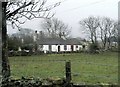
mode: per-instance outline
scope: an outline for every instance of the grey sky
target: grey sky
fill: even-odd
[[[83,19],[90,16],[106,16],[114,19],[117,20],[118,16],[118,1],[120,0],[48,0],[50,4],[60,1],[63,1],[61,5],[53,10],[51,11],[56,12],[56,13],[54,17],[55,17],[61,20],[65,23],[69,25],[71,28],[72,26],[72,36],[76,37],[80,36],[81,37],[85,37],[84,34],[82,34],[80,27],[78,22]],[[22,24],[22,27],[27,28],[29,28],[37,30],[41,30],[40,25],[40,23],[42,19],[35,19],[31,21],[27,21],[23,26]],[[7,32],[11,33],[12,31],[12,33],[16,31],[16,30],[10,30]]]

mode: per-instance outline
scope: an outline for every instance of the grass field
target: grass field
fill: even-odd
[[[21,76],[25,76],[30,77],[35,76],[33,77],[47,78],[51,77],[56,78],[60,77],[61,78],[65,77],[65,61],[71,60],[72,74],[72,81],[75,83],[85,83],[89,84],[106,83],[117,83],[118,79],[118,57],[117,53],[113,52],[108,52],[106,53],[96,54],[94,55],[81,53],[65,54],[66,55],[60,54],[51,54],[36,56],[17,57],[10,57],[9,60],[10,60],[11,72],[13,78],[21,78]]]

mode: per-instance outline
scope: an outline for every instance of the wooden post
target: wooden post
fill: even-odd
[[[69,61],[67,62],[66,63],[66,81],[69,85],[71,81],[71,62]]]

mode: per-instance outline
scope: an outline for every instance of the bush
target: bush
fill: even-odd
[[[29,56],[33,55],[33,52],[28,50],[17,51],[11,50],[12,51],[8,51],[8,55],[9,57],[16,56]]]
[[[90,43],[89,52],[92,53],[99,53],[99,47],[97,43],[92,43],[91,45]]]
[[[21,52],[19,51],[10,50],[12,51],[8,51],[8,55],[9,57],[16,56],[21,56]]]

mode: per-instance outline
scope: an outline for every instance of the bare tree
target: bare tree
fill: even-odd
[[[52,5],[47,5],[47,0],[20,0],[12,1],[12,0],[8,2],[2,2],[2,75],[4,80],[7,81],[10,75],[10,69],[7,53],[7,35],[6,20],[7,22],[7,23],[11,23],[13,27],[13,28],[17,26],[19,29],[19,24],[23,24],[27,21],[25,20],[31,20],[35,18],[49,18],[53,17],[54,14],[51,14],[50,11],[55,7],[61,4],[59,3],[61,2],[56,3]]]
[[[65,38],[69,37],[71,30],[68,26],[69,25],[67,25],[61,21],[56,18],[52,18],[54,19],[48,19],[43,22],[42,27],[49,37],[56,38],[62,38],[62,36]]]
[[[113,33],[112,32],[114,28],[114,20],[110,19],[111,18],[106,18],[108,31],[108,39],[107,37],[108,41],[108,49],[110,49],[112,44],[111,43],[111,38]]]
[[[87,33],[88,32],[89,33],[91,42],[94,43],[98,42],[97,41],[97,31],[99,24],[99,18],[97,18],[92,16],[90,17],[89,17],[85,19],[84,19],[78,23],[81,23],[79,24],[83,26]]]
[[[118,37],[118,22],[114,22],[114,27],[112,31],[113,36],[117,39]]]
[[[104,50],[106,48],[106,44],[108,49],[109,46],[110,48],[111,42],[111,38],[113,34],[114,34],[116,30],[113,29],[117,26],[115,25],[113,20],[107,17],[104,17],[100,19],[102,20],[99,21],[100,32],[100,36],[103,46]],[[108,46],[107,44],[108,43]]]
[[[54,16],[53,12],[52,15],[50,11],[57,6],[60,5],[60,2],[54,4],[52,5],[46,5],[48,4],[47,1],[48,0],[17,0],[19,1],[15,1],[13,2],[11,1],[7,3],[7,7],[6,16],[7,21],[11,23],[13,26],[13,27],[15,26],[19,27],[19,24],[24,24],[28,18],[28,20],[31,20],[35,18],[50,18]]]
[[[115,46],[117,49],[118,45],[118,22],[114,22],[114,26],[112,30],[112,35],[114,38],[115,42]]]

